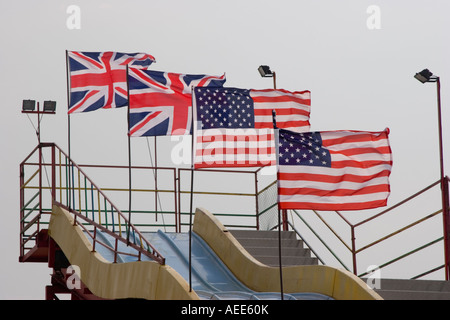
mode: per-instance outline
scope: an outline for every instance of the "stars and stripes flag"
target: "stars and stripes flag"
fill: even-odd
[[[284,128],[299,132],[309,131],[310,127],[309,121],[311,100],[310,91],[292,92],[281,89],[268,89],[264,90],[229,88],[194,88],[195,94],[194,99],[197,125],[195,127],[194,168],[215,167],[232,167],[267,166],[276,164],[272,111],[275,110],[277,127]]]
[[[226,80],[225,74],[221,76],[182,74],[138,69],[130,67],[128,70],[128,77],[129,105],[130,109],[129,120],[129,135],[134,137],[143,136],[174,135],[183,135],[191,133],[192,125],[192,87],[223,86]]]
[[[333,131],[298,133],[280,129],[278,136],[278,199],[280,209],[348,210],[360,210],[385,206],[390,193],[389,178],[392,166],[392,154],[388,138],[389,130],[378,132],[354,131]]]
[[[155,61],[154,57],[145,53],[100,52],[87,52],[67,51],[70,85],[68,113],[88,112],[103,108],[115,108],[128,106],[126,76],[126,66],[129,65],[138,68],[146,68]]]

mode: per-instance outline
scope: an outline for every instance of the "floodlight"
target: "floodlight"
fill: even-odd
[[[29,100],[23,100],[22,111],[34,111],[36,102],[35,100],[31,100],[27,99]]]
[[[258,70],[260,73],[262,77],[271,77],[273,76],[273,72],[271,71],[269,66],[265,65],[261,65],[258,69]]]
[[[437,77],[432,75],[434,74],[427,69],[425,69],[418,73],[416,73],[414,77],[418,80],[423,83],[430,82],[436,82],[437,78]]]
[[[42,111],[47,112],[55,112],[56,106],[56,101],[44,101],[44,110]]]

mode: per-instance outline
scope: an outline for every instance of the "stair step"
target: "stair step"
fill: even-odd
[[[236,238],[241,244],[242,246],[247,247],[253,247],[257,246],[262,247],[274,247],[278,248],[279,246],[279,241],[278,239],[266,238]],[[282,239],[281,242],[281,247],[283,247],[303,248],[303,243],[301,240],[293,239]]]
[[[383,299],[388,300],[450,300],[450,292],[425,291],[420,291],[414,290],[410,291],[406,290],[384,290],[375,290]]]
[[[450,282],[441,280],[428,280],[396,279],[389,279],[385,278],[383,279],[379,279],[379,288],[382,290],[391,290],[420,291],[425,291],[446,292],[450,292]],[[362,278],[363,281],[367,282],[367,278]]]
[[[278,247],[265,247],[253,246],[255,247],[246,246],[245,249],[251,254],[255,256],[272,255],[278,255]],[[291,256],[306,257],[310,257],[310,255],[311,251],[309,249],[288,247],[282,247],[281,252],[283,256]]]
[[[307,257],[298,257],[286,256],[282,256],[282,266],[303,265],[315,265],[319,264],[317,258]],[[279,257],[277,256],[255,256],[253,257],[262,263],[263,263],[269,266],[279,266]]]
[[[263,239],[269,238],[278,239],[279,235],[279,231],[257,230],[229,230],[233,235],[236,238],[265,238]],[[296,235],[294,231],[281,231],[280,235],[282,239],[296,239]]]
[[[311,256],[311,251],[303,246],[303,241],[298,239],[294,231],[269,231],[247,230],[229,230],[231,233],[252,256],[260,262],[270,266],[279,266],[279,252],[280,238],[281,240],[282,266],[299,265],[318,265],[318,259]]]
[[[446,281],[434,280],[421,280],[399,279],[380,279],[380,289],[387,290],[399,290],[400,287],[402,290],[413,291],[425,291],[446,292],[450,292],[450,282]]]
[[[279,266],[279,237],[281,234],[282,266],[299,265],[318,265],[318,259],[311,256],[311,252],[308,248],[304,248],[303,240],[297,239],[295,232],[291,231],[282,231],[280,235],[278,231],[235,230],[229,230],[232,234],[251,255],[260,262],[273,267]],[[450,300],[450,281],[426,280],[387,279],[380,279],[380,289],[374,289],[384,300]],[[361,279],[367,283],[367,279]]]
[[[385,300],[450,300],[450,282],[438,280],[422,280],[400,279],[379,279],[379,284],[378,282],[379,289],[375,288],[374,290]],[[362,278],[366,283],[368,279]]]

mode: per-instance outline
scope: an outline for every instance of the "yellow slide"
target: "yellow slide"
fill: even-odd
[[[197,208],[193,229],[211,248],[242,283],[254,291],[269,292],[280,292],[280,279],[278,267],[270,267],[259,262],[249,254],[222,224],[219,220],[206,210]],[[348,271],[326,266],[291,266],[283,268],[283,289],[284,293],[310,292],[323,294],[337,300],[383,300],[377,293],[369,288],[364,281]]]
[[[98,253],[92,251],[92,246],[80,228],[73,225],[73,216],[63,208],[54,205],[49,228],[49,233],[63,251],[71,264],[79,267],[81,279],[91,292],[100,297],[110,299],[133,298],[140,298],[152,300],[182,300],[189,299],[196,300],[200,298],[195,291],[189,292],[189,285],[183,277],[168,265],[161,265],[155,262],[147,261],[120,263],[111,263]],[[197,209],[194,220],[193,231],[204,240],[236,277],[245,285],[254,291],[269,292],[280,292],[279,273],[279,268],[266,266],[253,258],[212,214],[203,209]],[[368,299],[373,300],[378,300],[382,298],[372,290],[360,279],[347,271],[325,266],[294,266],[283,268],[283,288],[285,293],[293,293],[306,292],[322,294],[338,300]]]

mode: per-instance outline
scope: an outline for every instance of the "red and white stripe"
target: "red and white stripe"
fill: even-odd
[[[278,128],[288,129],[297,132],[306,132],[310,130],[310,124],[309,119],[310,115],[311,97],[310,91],[292,92],[282,89],[270,89],[260,90],[250,89],[250,96],[254,103],[255,129],[218,129],[196,130],[196,138],[194,164],[195,168],[217,167],[258,167],[276,165],[276,158],[272,110],[276,110],[276,123]]]
[[[197,131],[194,163],[196,168],[217,167],[255,167],[267,166],[276,164],[275,152],[274,135],[273,129],[257,129],[250,128],[246,129],[215,129],[201,130]]]
[[[250,91],[250,95],[254,103],[255,123],[255,128],[273,128],[273,121],[272,110],[276,110],[276,122],[278,128],[287,129],[296,132],[305,132],[310,130],[310,121],[311,95],[310,91],[292,92],[282,89],[272,89],[258,90],[252,89]]]

